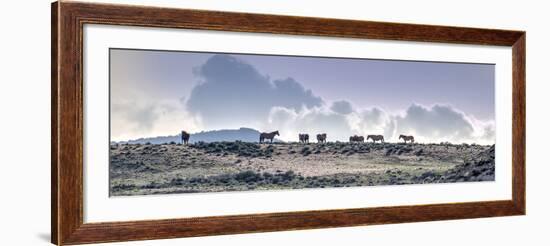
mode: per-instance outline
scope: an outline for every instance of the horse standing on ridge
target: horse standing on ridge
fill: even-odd
[[[377,141],[381,141],[379,142],[384,143],[384,137],[381,135],[368,135],[367,138],[367,142],[370,139],[372,139],[375,144],[376,142]]]
[[[360,143],[364,142],[364,138],[363,136],[353,135],[355,136],[350,136],[349,141],[351,143],[356,142]]]
[[[299,134],[299,142],[302,143],[309,143],[309,135],[307,134]]]
[[[316,138],[317,138],[318,143],[326,143],[327,134],[325,133],[321,133],[323,134],[317,134]]]
[[[409,141],[411,141],[409,142],[414,143],[414,138],[413,136],[401,135],[400,134],[399,139],[403,139],[406,144],[408,140]]]
[[[190,138],[190,134],[185,131],[183,131],[182,130],[181,135],[182,144],[188,144]]]
[[[272,144],[275,137],[275,136],[279,136],[279,131],[276,131],[268,133],[265,132],[261,133],[259,139],[259,143],[263,143],[265,139],[269,139]]]

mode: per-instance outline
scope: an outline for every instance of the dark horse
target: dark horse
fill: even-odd
[[[368,135],[367,138],[367,142],[370,139],[372,139],[375,144],[376,142],[377,141],[381,141],[379,142],[384,143],[384,137],[381,135]]]
[[[353,135],[355,136],[350,136],[349,141],[351,143],[356,142],[360,143],[364,142],[364,138],[363,136]]]
[[[259,139],[259,143],[263,143],[265,139],[269,139],[271,143],[272,143],[275,136],[279,136],[279,131],[276,131],[268,133],[265,132],[261,133]]]
[[[302,143],[309,143],[309,135],[307,134],[299,134],[299,142]]]
[[[188,144],[190,138],[190,134],[185,131],[182,131],[181,134],[182,144]]]
[[[414,143],[414,138],[413,136],[401,135],[400,134],[399,139],[403,139],[406,144],[408,140],[409,141],[411,141],[409,142]]]
[[[317,138],[318,143],[326,143],[327,134],[325,133],[321,133],[323,134],[317,134],[316,138]]]

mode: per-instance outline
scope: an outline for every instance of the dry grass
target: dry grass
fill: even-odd
[[[213,143],[199,143],[187,146],[178,144],[112,145],[110,170],[111,180],[111,196],[130,195],[252,190],[291,189],[359,186],[374,185],[390,185],[420,183],[474,181],[494,180],[494,150],[491,146],[438,144],[354,144],[342,143],[308,144],[288,143],[262,144],[239,142],[217,142]]]

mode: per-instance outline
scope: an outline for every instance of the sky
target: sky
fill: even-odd
[[[119,141],[147,137],[174,135],[183,130],[190,132],[248,127],[264,132],[279,130],[283,141],[296,141],[298,133],[327,133],[329,141],[345,141],[351,135],[381,134],[389,141],[398,141],[399,134],[414,135],[419,142],[442,142],[494,144],[494,85],[495,77],[493,64],[478,64],[345,58],[310,57],[170,51],[110,49],[111,141]]]

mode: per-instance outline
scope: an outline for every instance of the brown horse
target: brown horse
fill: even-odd
[[[317,134],[316,138],[317,138],[318,143],[326,143],[327,134],[325,133],[321,133],[323,134]]]
[[[275,131],[273,132],[267,133],[265,132],[261,133],[259,139],[259,143],[263,143],[265,139],[269,139],[271,143],[272,143],[275,137],[275,136],[279,136],[279,131]]]
[[[381,135],[368,135],[367,138],[367,142],[370,139],[372,139],[375,144],[376,142],[377,141],[381,141],[379,142],[384,143],[384,137]]]
[[[411,141],[409,142],[414,143],[414,138],[413,136],[401,135],[400,134],[399,139],[403,139],[406,144],[408,140],[409,141]]]
[[[307,134],[299,134],[299,142],[302,143],[309,143],[309,135]]]
[[[364,138],[363,136],[353,135],[355,136],[350,136],[349,141],[351,143],[356,142],[360,143],[364,142]]]
[[[182,130],[181,135],[182,144],[188,144],[190,138],[190,134],[185,131],[183,131]]]

